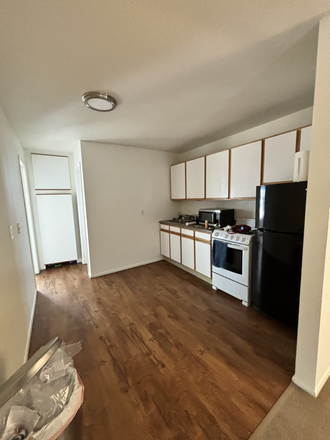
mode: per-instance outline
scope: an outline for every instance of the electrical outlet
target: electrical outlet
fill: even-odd
[[[13,227],[11,224],[9,227],[10,231],[10,235],[12,240],[14,239],[14,234]]]

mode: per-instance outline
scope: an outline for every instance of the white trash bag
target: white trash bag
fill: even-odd
[[[0,407],[0,440],[54,440],[59,436],[72,420],[83,402],[84,386],[75,369],[72,357],[81,350],[81,343],[66,346],[62,344],[38,372],[31,377],[7,402]]]

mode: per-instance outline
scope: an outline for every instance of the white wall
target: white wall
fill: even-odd
[[[329,215],[330,193],[330,126],[329,121],[330,105],[330,15],[320,21],[319,34],[313,120],[307,199],[302,273],[296,366],[294,382],[312,394],[317,395],[330,373],[330,282]]]
[[[74,218],[78,260],[81,260],[81,251],[79,231],[78,211],[77,206],[76,184],[74,162],[73,153],[64,151],[59,152],[54,150],[24,149],[25,161],[28,178],[32,211],[35,229],[36,242],[38,253],[40,270],[46,269],[43,260],[43,254],[39,223],[35,188],[33,171],[31,153],[42,154],[62,155],[68,156],[70,169],[71,191],[61,191],[61,193],[72,193],[73,210]],[[48,193],[56,193],[59,192],[55,190],[53,191],[49,190]]]
[[[0,108],[0,240],[0,369],[0,384],[19,368],[26,359],[29,346],[30,334],[33,316],[36,293],[33,267],[29,243],[27,226],[20,177],[19,171],[18,156],[24,161],[23,151],[2,109]],[[10,238],[9,225],[13,225],[14,239]],[[17,231],[17,222],[21,227],[21,235]]]
[[[267,137],[295,129],[312,123],[312,118],[313,108],[311,107],[295,113],[294,113],[270,122],[236,134],[231,136],[208,144],[185,153],[181,154],[179,161],[183,161],[224,150],[229,148],[248,143]],[[232,201],[204,201],[200,202],[194,201],[185,201],[181,202],[181,212],[185,214],[197,214],[200,208],[213,207],[218,207],[230,209],[235,209],[235,217],[246,217],[255,218],[255,201],[240,201],[234,200]]]
[[[179,212],[180,203],[170,201],[169,166],[177,161],[177,155],[164,152],[83,141],[81,142],[84,182],[87,216],[90,257],[90,268],[91,276],[96,276],[147,263],[160,259],[159,232],[159,220],[171,218]],[[145,215],[140,215],[142,209]]]

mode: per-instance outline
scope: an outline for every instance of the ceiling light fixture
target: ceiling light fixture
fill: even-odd
[[[104,92],[99,92],[93,91],[91,92],[87,92],[82,95],[82,100],[87,107],[93,110],[101,112],[108,112],[114,110],[117,105],[116,101],[113,97],[108,94]]]

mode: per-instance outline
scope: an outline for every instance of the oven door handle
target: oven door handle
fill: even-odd
[[[247,251],[248,249],[248,247],[238,246],[233,245],[229,244],[228,245],[227,247],[230,248],[243,251]]]

